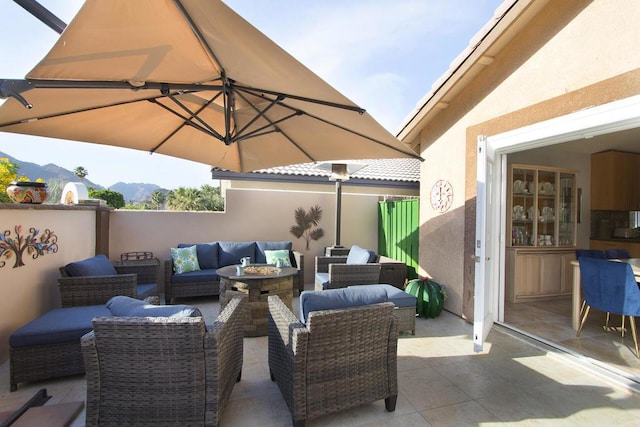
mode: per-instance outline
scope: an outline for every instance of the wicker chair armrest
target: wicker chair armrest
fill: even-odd
[[[86,412],[88,417],[85,421],[87,426],[93,426],[98,425],[99,416],[100,384],[100,379],[99,362],[95,342],[95,336],[93,330],[81,337],[81,346],[86,375],[85,373],[86,383]]]
[[[243,362],[243,352],[244,326],[246,322],[247,310],[246,298],[241,297],[234,297],[227,304],[204,337],[204,346],[206,365],[215,369],[206,369],[206,384],[217,384],[217,393],[214,395],[208,386],[206,399],[208,408],[211,408],[215,420],[212,425],[216,425],[220,415],[231,395],[235,383],[240,381]]]
[[[353,264],[337,264],[333,263],[329,265],[329,288],[342,288],[353,285],[366,284],[379,284],[381,268],[381,263]]]
[[[62,307],[80,306],[105,304],[111,298],[115,296],[122,295],[128,296],[133,298],[137,298],[137,276],[134,274],[125,274],[121,275],[99,276],[64,277],[58,278],[58,285],[61,297],[61,303]]]
[[[347,256],[317,256],[315,259],[315,273],[329,273],[329,264],[335,263],[338,264],[346,264]]]
[[[118,273],[119,274],[137,274],[137,283],[142,284],[157,283],[157,273],[158,265],[149,264],[138,264],[132,263],[127,265],[113,265]]]
[[[278,296],[269,296],[268,301],[269,308],[268,325],[268,359],[271,378],[276,381],[288,406],[296,419],[306,419],[307,384],[305,379],[307,366],[307,349],[309,338],[309,331],[305,325],[300,322]]]
[[[387,362],[388,366],[389,384],[390,395],[395,395],[398,393],[397,364],[397,347],[399,336],[399,322],[398,317],[394,315],[391,324],[389,335],[387,354],[388,355]]]
[[[294,289],[298,289],[301,292],[304,288],[304,254],[298,251],[292,250],[293,255],[297,266],[298,273],[296,277],[294,277]]]

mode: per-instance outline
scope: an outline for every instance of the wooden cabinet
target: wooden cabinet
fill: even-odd
[[[640,179],[640,154],[616,151],[606,151],[591,155],[591,210],[640,210],[640,187],[638,183]]]
[[[573,269],[570,263],[575,259],[575,249],[541,249],[529,248],[525,249],[512,247],[506,250],[506,272],[505,276],[506,296],[507,300],[514,303],[567,295],[571,295],[572,291]]]
[[[635,241],[633,242],[629,242],[618,240],[614,241],[604,240],[590,240],[590,248],[593,249],[603,250],[610,249],[624,249],[628,250],[632,258],[640,258],[640,242]]]
[[[575,182],[576,172],[571,170],[529,165],[513,164],[510,169],[510,174],[507,187],[508,194],[507,207],[507,237],[507,246],[518,247],[575,247],[577,220],[577,192]]]

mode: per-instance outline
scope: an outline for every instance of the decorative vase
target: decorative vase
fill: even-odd
[[[444,303],[446,299],[446,295],[440,284],[429,278],[420,278],[409,281],[405,289],[405,292],[417,297],[417,313],[419,317],[432,318],[439,316],[443,309]]]
[[[46,200],[48,192],[46,183],[38,182],[19,181],[17,182],[11,182],[6,191],[8,196],[14,203],[35,204],[40,204]]]

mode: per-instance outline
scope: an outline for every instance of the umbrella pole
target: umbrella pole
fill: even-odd
[[[342,187],[342,179],[336,179],[336,185],[335,183],[336,191],[336,200],[335,223],[335,230],[334,247],[341,247],[340,241],[341,229],[341,209]]]

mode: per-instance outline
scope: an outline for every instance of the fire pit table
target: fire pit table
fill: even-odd
[[[245,336],[267,336],[268,303],[267,298],[271,295],[277,295],[291,310],[293,294],[293,278],[297,273],[297,269],[289,267],[276,267],[272,265],[254,264],[244,267],[237,265],[222,267],[216,271],[220,279],[220,297],[221,311],[235,295],[245,296],[248,302],[249,312],[245,329]]]

